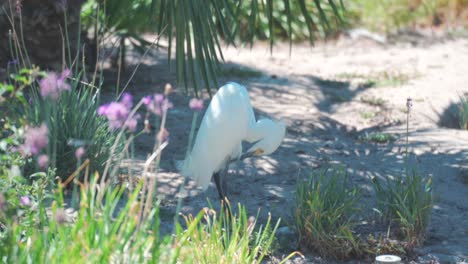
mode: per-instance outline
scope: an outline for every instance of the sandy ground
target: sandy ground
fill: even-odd
[[[251,215],[255,215],[260,207],[259,222],[264,222],[270,212],[274,219],[282,218],[282,227],[290,224],[295,195],[296,181],[309,175],[311,171],[331,163],[341,163],[347,170],[352,181],[364,189],[364,204],[373,204],[370,177],[382,177],[403,173],[406,125],[406,103],[408,97],[412,98],[413,105],[410,116],[409,139],[413,165],[418,168],[421,174],[433,177],[435,194],[438,198],[434,208],[426,242],[417,252],[416,263],[435,261],[449,263],[468,261],[468,132],[439,126],[439,119],[459,96],[468,92],[468,39],[446,40],[414,45],[406,43],[384,46],[365,40],[346,40],[314,46],[295,46],[290,57],[288,45],[277,45],[272,56],[267,45],[259,44],[252,48],[225,48],[226,62],[223,66],[227,74],[221,81],[236,81],[247,87],[257,114],[281,120],[288,125],[287,135],[282,145],[273,155],[258,159],[248,159],[232,169],[228,181],[230,202],[244,204]],[[177,201],[177,193],[182,180],[175,167],[175,160],[182,160],[185,152],[192,115],[188,107],[189,98],[182,93],[183,88],[179,88],[171,97],[175,107],[169,113],[167,127],[170,132],[170,143],[163,154],[162,171],[158,176],[158,195],[161,199],[161,214],[165,231],[170,232]],[[163,51],[146,60],[141,66],[130,86],[130,91],[138,98],[151,92],[161,92],[165,82],[174,83],[174,75],[167,67]],[[211,201],[215,208],[219,208],[216,189],[213,184],[203,193],[190,181],[183,196],[182,213],[196,213]],[[140,172],[145,158],[154,144],[154,137],[145,135],[136,140],[136,158],[128,162],[136,175]],[[370,132],[385,132],[396,136],[396,141],[386,144],[376,144],[358,139]],[[293,259],[292,263],[327,263],[306,250],[302,250],[306,257]],[[378,106],[368,103],[377,100],[381,102]],[[291,249],[296,247],[295,241],[291,241]],[[112,76],[106,82],[113,83]]]

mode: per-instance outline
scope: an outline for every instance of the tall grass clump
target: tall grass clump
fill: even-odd
[[[189,237],[186,247],[181,249],[181,255],[195,263],[261,263],[263,259],[273,251],[272,247],[275,241],[275,234],[279,224],[279,220],[273,227],[270,216],[265,224],[257,228],[256,217],[247,217],[247,213],[245,207],[239,204],[237,213],[231,211],[231,206],[222,205],[219,213],[211,209],[205,208],[202,221],[198,223]],[[190,227],[197,219],[191,216],[184,216],[185,222]]]
[[[353,233],[354,222],[353,217],[356,211],[356,205],[360,198],[360,194],[356,188],[349,188],[347,185],[347,176],[344,170],[340,168],[335,168],[318,171],[312,174],[308,180],[299,183],[296,192],[296,205],[294,211],[294,224],[299,236],[300,242],[309,248],[317,252],[322,256],[340,259],[345,259],[360,254],[360,243]]]
[[[398,177],[387,177],[385,181],[381,181],[376,178],[373,179],[373,184],[377,199],[377,205],[378,209],[382,214],[384,218],[393,230],[400,230],[397,232],[406,241],[413,245],[419,245],[425,237],[425,233],[430,220],[431,211],[433,202],[432,191],[432,182],[430,178],[426,179],[420,175],[417,171],[413,170],[402,176]]]
[[[56,175],[64,180],[75,171],[82,158],[90,157],[90,170],[102,172],[105,162],[110,158],[110,148],[115,140],[115,133],[108,129],[108,124],[106,119],[98,114],[100,88],[80,81],[80,76],[72,76],[66,73],[57,74],[52,72],[40,74],[43,76],[31,87],[29,104],[25,105],[26,119],[29,125],[38,126],[43,123],[47,125],[49,138],[47,150],[51,167],[56,169]],[[61,81],[63,86],[69,88],[56,95],[50,94],[46,95],[44,91]],[[80,147],[86,151],[84,157],[80,157],[76,152]],[[58,76],[64,74],[68,76]]]

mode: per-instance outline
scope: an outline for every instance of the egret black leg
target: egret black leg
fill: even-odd
[[[219,174],[221,173],[219,172],[217,172],[213,174],[214,181],[220,198],[222,200],[224,199],[225,195],[221,181],[222,181],[221,177],[223,176]]]

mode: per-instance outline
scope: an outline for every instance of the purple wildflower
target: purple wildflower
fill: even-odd
[[[128,93],[124,93],[122,97],[121,102],[123,104],[129,109],[131,109],[133,105],[133,99],[132,95]]]
[[[75,153],[75,157],[79,160],[83,157],[86,152],[85,151],[84,147],[80,147],[76,149]]]
[[[21,14],[22,6],[21,0],[16,0],[15,5],[15,9],[17,14],[19,15]]]
[[[152,101],[151,96],[145,96],[142,100],[142,101],[145,106],[148,106]]]
[[[26,206],[30,206],[31,204],[30,198],[27,196],[22,196],[21,195],[20,200],[21,205]]]
[[[53,72],[48,73],[39,83],[40,87],[40,92],[42,97],[49,97],[54,100],[57,100],[61,92],[66,90],[70,90],[70,86],[67,82],[66,84],[66,80],[70,75],[71,74],[70,70],[65,69],[59,76],[57,73]]]
[[[63,81],[64,80],[70,77],[71,75],[71,70],[69,69],[64,69],[61,74],[60,77]]]
[[[169,100],[168,98],[161,94],[156,94],[152,97],[154,98],[148,97],[148,96],[143,99],[143,102],[146,106],[148,110],[149,111],[154,113],[155,114],[160,116],[164,114],[169,109],[173,107],[173,105]]]
[[[41,155],[37,158],[37,162],[40,168],[45,169],[47,166],[49,162],[49,159],[47,155],[43,154]]]
[[[137,127],[138,120],[140,117],[140,115],[135,115],[135,116],[129,119],[125,124],[125,125],[129,130],[133,132],[136,131],[136,127]]]
[[[108,104],[103,105],[98,108],[98,114],[106,116],[109,121],[109,127],[112,129],[117,129],[123,127],[127,127],[130,131],[135,131],[137,123],[137,121],[140,117],[139,115],[135,115],[130,118],[131,108],[133,104],[132,101],[132,96],[129,94],[124,94],[120,102],[112,102]]]
[[[165,95],[159,94],[155,94],[154,97],[154,101],[159,104],[163,103],[165,97],[163,96]]]
[[[193,110],[197,111],[201,111],[204,107],[203,101],[202,99],[192,98],[189,102],[189,107]]]
[[[39,153],[39,152],[47,146],[48,142],[48,131],[47,127],[44,123],[39,127],[35,127],[27,129],[25,133],[25,141],[21,148],[22,151],[24,156],[31,155],[29,154],[35,155]]]

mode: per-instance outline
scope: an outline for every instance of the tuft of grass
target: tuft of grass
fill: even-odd
[[[374,112],[360,112],[360,116],[365,119],[370,119],[376,116],[376,113]]]
[[[461,129],[468,130],[468,96],[460,96],[459,112],[459,125]]]
[[[372,180],[374,189],[377,197],[377,208],[387,222],[391,226],[394,222],[401,232],[401,235],[408,243],[419,246],[425,237],[425,233],[430,220],[430,216],[433,203],[432,184],[432,179],[422,177],[415,169],[410,172],[407,171],[406,175],[397,177],[387,177],[384,182],[376,178]]]
[[[187,226],[192,226],[195,222],[195,227],[191,235],[187,237],[187,245],[181,251],[182,261],[188,261],[192,263],[261,263],[263,258],[273,252],[272,247],[276,241],[275,234],[280,222],[279,219],[274,227],[271,222],[271,215],[264,226],[257,227],[256,218],[252,216],[248,218],[245,207],[239,204],[237,213],[233,212],[230,205],[223,204],[219,213],[211,209],[205,208],[203,211],[203,216],[202,221],[197,222],[193,216],[184,216],[185,222]]]
[[[369,133],[371,134],[366,133],[365,135],[359,137],[360,140],[368,142],[380,143],[385,144],[383,143],[388,143],[395,140],[396,139],[394,135],[386,133],[380,133],[376,132],[374,133]]]
[[[349,80],[357,80],[361,82],[363,86],[368,87],[391,87],[400,86],[408,83],[412,75],[398,71],[383,71],[381,72],[372,73],[368,74],[350,73],[345,73],[347,72],[337,74],[336,77],[340,79]]]
[[[386,102],[387,101],[381,98],[373,97],[361,97],[360,100],[361,102],[372,106],[376,106],[381,107],[385,106]]]
[[[296,194],[296,205],[293,213],[294,217],[294,225],[299,235],[300,243],[320,254],[321,256],[339,259],[344,259],[361,254],[360,240],[352,233],[355,225],[353,218],[356,211],[355,205],[360,201],[360,195],[357,189],[347,187],[347,176],[344,170],[340,168],[335,169],[326,169],[312,174],[308,180],[300,182],[297,187]]]

